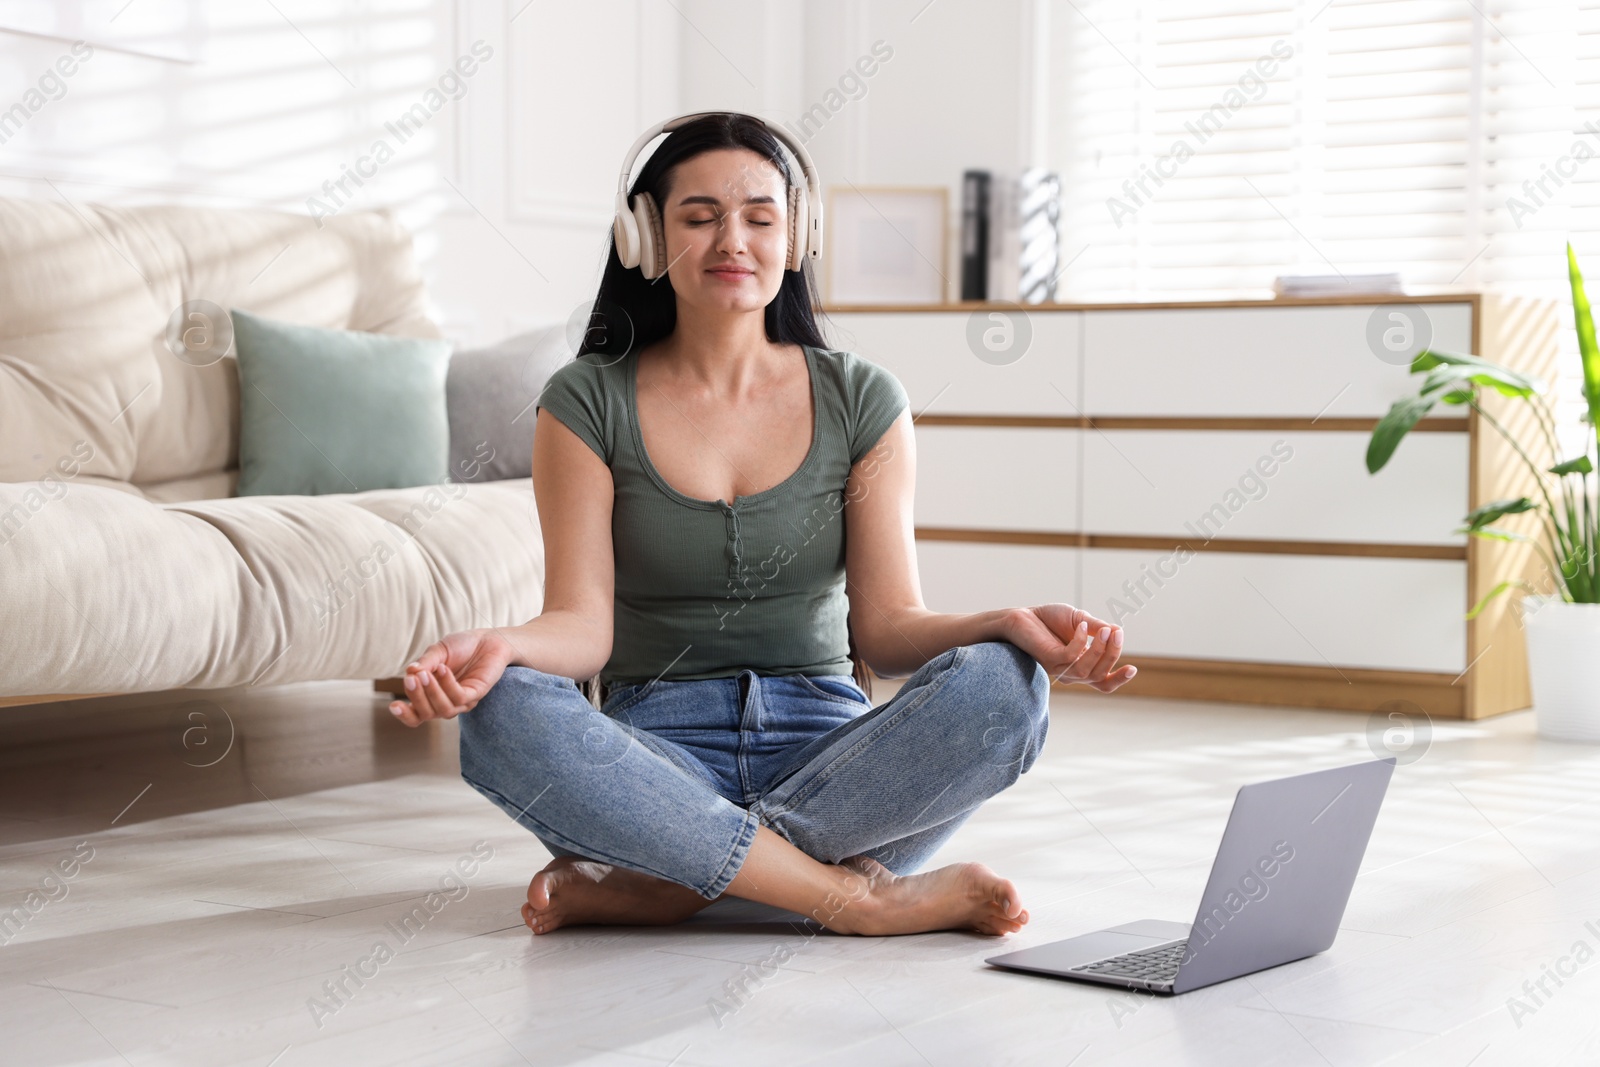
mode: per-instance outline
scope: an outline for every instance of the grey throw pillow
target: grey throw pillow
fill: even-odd
[[[450,444],[450,479],[457,482],[477,482],[530,477],[536,413],[535,404],[551,373],[572,358],[563,323],[517,335],[488,348],[455,351],[449,366],[446,388]]]

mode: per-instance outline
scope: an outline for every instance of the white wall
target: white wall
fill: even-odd
[[[848,103],[807,143],[827,183],[869,186],[939,185],[949,189],[945,271],[948,299],[959,296],[959,219],[961,172],[971,166],[1013,171],[1029,164],[1035,153],[1031,31],[1036,9],[1047,6],[1034,0],[888,0],[817,0],[806,5],[806,50],[801,109],[822,101],[875,42],[882,41],[894,53],[866,83],[866,94]]]
[[[438,223],[440,252],[430,271],[430,287],[455,331],[475,341],[491,341],[539,323],[566,319],[582,302],[592,299],[601,269],[621,158],[643,127],[678,110],[681,35],[679,21],[669,5],[647,0],[586,0],[581,4],[536,0],[511,0],[507,3],[458,3],[466,35],[497,35],[506,42],[505,61],[495,73],[497,82],[462,115],[466,125],[451,177],[464,196],[445,186],[452,198]]]
[[[793,124],[814,104],[837,108],[807,142],[827,185],[942,185],[948,187],[954,227],[962,168],[1014,168],[1036,158],[1030,63],[1041,0],[765,0],[278,0],[5,0],[0,3],[0,113],[21,102],[27,117],[0,145],[0,195],[88,202],[181,202],[312,211],[311,197],[334,211],[392,205],[414,234],[442,328],[462,343],[481,343],[567,316],[594,295],[621,157],[645,125],[681,111],[732,107]],[[438,95],[420,131],[403,141],[386,126],[420,102],[477,42],[474,72]],[[850,94],[849,71],[881,39],[893,56]],[[372,176],[330,192],[324,188],[359,166]],[[94,48],[89,59],[71,60],[77,38]],[[65,55],[71,77],[47,75]],[[394,157],[376,165],[379,140]]]

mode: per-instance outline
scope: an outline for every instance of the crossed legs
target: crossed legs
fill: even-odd
[[[1027,919],[1014,885],[980,864],[959,864],[911,875],[985,799],[1011,785],[1037,758],[1047,730],[1048,678],[1032,658],[1004,641],[954,648],[913,673],[894,699],[804,746],[748,811],[718,796],[691,759],[668,743],[602,715],[585,702],[570,680],[514,667],[462,722],[462,772],[468,782],[561,852],[531,883],[523,918],[537,934],[577,923],[655,924],[680,922],[726,893],[810,916],[842,933],[886,934],[960,928],[1000,934],[1017,930]]]

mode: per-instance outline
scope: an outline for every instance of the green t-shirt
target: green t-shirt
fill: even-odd
[[[903,386],[889,371],[851,352],[805,346],[815,415],[811,449],[797,470],[780,484],[729,503],[694,499],[671,488],[647,457],[638,425],[635,388],[637,356],[586,355],[560,367],[551,377],[538,402],[589,445],[611,469],[615,490],[612,533],[615,562],[614,649],[600,676],[606,685],[728,677],[748,668],[760,674],[850,674],[845,583],[844,492],[853,463],[871,451],[908,402]]]

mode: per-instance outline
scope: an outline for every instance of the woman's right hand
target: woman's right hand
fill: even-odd
[[[432,719],[448,719],[472,709],[497,682],[514,657],[514,651],[508,640],[496,629],[481,629],[453,633],[429,646],[405,671],[406,699],[392,702],[389,709],[400,722],[412,727]]]

